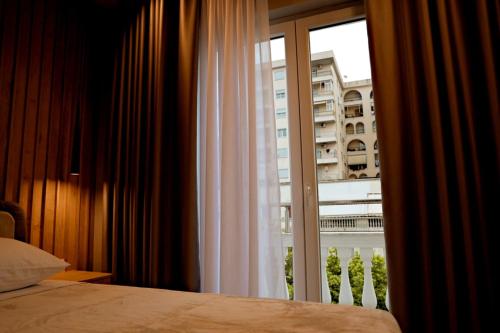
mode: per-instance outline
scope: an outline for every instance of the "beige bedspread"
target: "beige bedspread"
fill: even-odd
[[[47,332],[136,332],[140,331],[163,332],[364,332],[400,332],[398,325],[392,316],[387,312],[350,306],[328,305],[304,302],[257,299],[170,291],[165,290],[55,281],[43,281],[40,285],[9,293],[0,293],[0,332],[42,331]]]

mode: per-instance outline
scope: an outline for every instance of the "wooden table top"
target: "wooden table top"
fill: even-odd
[[[70,270],[71,271],[66,271],[58,273],[48,278],[52,280],[61,280],[81,282],[90,282],[103,279],[110,278],[112,274],[111,273],[99,272],[84,271]]]

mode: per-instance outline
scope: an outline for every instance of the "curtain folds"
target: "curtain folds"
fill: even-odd
[[[199,274],[196,175],[196,117],[197,39],[199,16],[199,2],[187,0],[176,1],[152,0],[143,2],[132,10],[122,35],[121,46],[116,54],[112,108],[112,115],[110,119],[109,180],[107,202],[111,236],[110,260],[115,277],[119,283],[146,286],[193,291],[199,290]]]
[[[280,232],[279,187],[276,160],[276,145],[272,91],[272,82],[267,1],[249,0],[236,1],[228,0],[208,0],[203,2],[200,41],[199,141],[200,157],[200,244],[201,282],[202,292],[218,292],[235,295],[285,298],[286,293]]]
[[[498,200],[500,196],[500,167],[499,44],[498,2],[485,0],[469,1],[442,0],[432,1],[367,0],[367,16],[375,97],[377,106],[377,124],[380,147],[384,214],[390,284],[391,309],[404,332],[480,332],[497,322],[492,313],[499,296],[497,258],[500,252],[498,239]]]

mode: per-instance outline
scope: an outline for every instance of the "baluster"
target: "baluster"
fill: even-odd
[[[286,272],[285,268],[286,260],[288,253],[288,247],[284,246],[286,247],[283,247],[283,268],[285,272],[284,277],[285,275],[285,283],[286,299],[289,300],[290,298],[289,292],[288,290],[288,286],[286,278]],[[293,272],[292,273],[293,275]]]
[[[387,287],[386,291],[385,304],[387,309],[390,310],[390,306],[389,289],[389,280],[387,276]],[[383,250],[384,260],[386,267],[386,272],[387,270],[387,259],[386,254],[385,247],[381,250]]]
[[[327,274],[327,266],[328,252],[328,248],[326,247],[321,247],[321,268],[322,290],[322,302],[325,303],[330,304],[331,302],[331,298]]]
[[[372,272],[372,266],[373,248],[360,248],[360,255],[364,265],[364,279],[362,299],[362,303],[364,307],[371,308],[376,308],[377,302],[375,291],[373,283]]]
[[[341,280],[339,298],[339,304],[344,304],[353,305],[353,297],[350,283],[349,278],[348,269],[348,265],[353,255],[353,248],[337,248],[337,253],[339,258],[341,270]]]

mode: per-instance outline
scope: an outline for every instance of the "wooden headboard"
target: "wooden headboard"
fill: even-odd
[[[0,211],[0,237],[9,238],[14,238],[15,236],[15,221],[13,216],[9,213],[4,211]]]
[[[14,238],[21,241],[27,241],[26,232],[26,219],[24,211],[18,204],[12,202],[0,200],[0,237]]]

